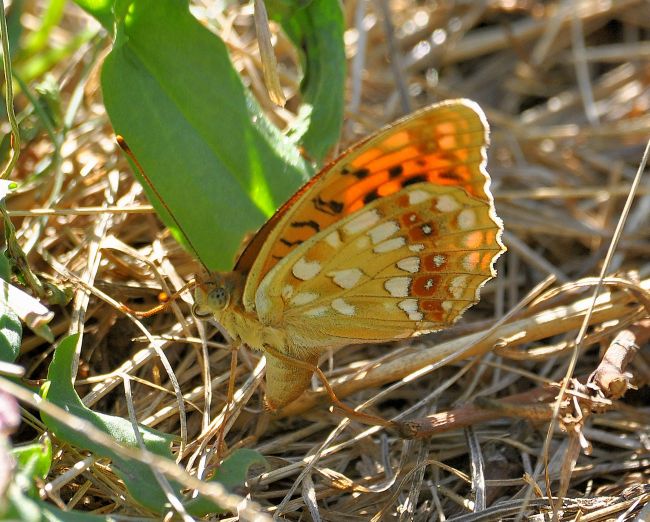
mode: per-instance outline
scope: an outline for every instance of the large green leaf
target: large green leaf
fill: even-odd
[[[310,170],[288,138],[281,135],[267,120],[242,84],[231,63],[224,43],[192,17],[184,0],[134,0],[124,18],[117,21],[116,44],[105,62],[102,74],[102,85],[106,107],[116,132],[123,135],[144,169],[157,195],[148,187],[148,195],[177,237],[187,236],[202,262],[210,269],[229,269],[244,234],[259,227],[308,177]],[[164,206],[171,210],[175,219],[171,219]],[[156,202],[158,194],[165,205]]]

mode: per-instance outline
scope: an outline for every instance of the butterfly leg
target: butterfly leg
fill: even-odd
[[[231,359],[227,393],[226,401],[224,405],[224,412],[223,421],[218,430],[217,445],[217,458],[220,462],[222,454],[227,450],[225,444],[225,431],[229,416],[234,405],[234,397],[235,379],[237,372],[238,353],[239,347],[231,342],[230,344],[231,354]]]
[[[267,360],[267,406],[276,409],[298,398],[307,388],[313,372],[317,374],[327,392],[334,407],[339,410],[346,416],[370,425],[377,425],[394,429],[398,428],[397,424],[379,417],[354,410],[339,400],[325,375],[317,365],[318,355],[317,353],[306,362],[282,353],[270,347],[265,347],[264,351],[268,355]],[[292,386],[291,398],[280,405],[271,402],[274,384],[279,385],[288,384]]]

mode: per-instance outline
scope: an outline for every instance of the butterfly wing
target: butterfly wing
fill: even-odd
[[[407,186],[400,191],[372,202],[359,211],[340,220],[300,245],[274,266],[257,289],[256,301],[257,315],[262,323],[282,328],[294,347],[317,348],[333,347],[359,342],[385,341],[438,329],[453,323],[470,306],[478,300],[480,287],[494,275],[493,262],[504,249],[499,237],[501,230],[490,201],[472,197],[461,188],[421,182]]]
[[[255,302],[261,283],[280,261],[290,256],[311,238],[376,201],[398,193],[408,186],[424,183],[444,187],[456,187],[490,207],[494,226],[495,219],[489,187],[489,178],[484,170],[487,123],[479,105],[467,100],[451,100],[422,109],[386,127],[344,153],[299,190],[267,223],[253,239],[238,260],[235,270],[248,275],[243,297],[244,308],[249,311],[256,310]]]

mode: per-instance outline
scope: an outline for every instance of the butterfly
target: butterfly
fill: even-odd
[[[489,177],[485,169],[488,127],[485,115],[476,102],[460,99],[431,105],[389,125],[344,152],[295,193],[252,238],[239,257],[232,272],[211,274],[197,286],[193,311],[197,317],[209,317],[221,324],[237,344],[243,343],[266,354],[266,404],[273,411],[297,399],[306,390],[322,352],[357,343],[383,343],[441,329],[454,323],[463,312],[478,301],[480,288],[496,274],[494,264],[505,248],[501,240],[503,226],[495,211]]]

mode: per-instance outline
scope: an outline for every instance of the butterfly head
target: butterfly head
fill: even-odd
[[[241,276],[235,272],[227,273],[213,273],[201,283],[197,287],[195,294],[195,303],[192,310],[194,316],[200,319],[205,319],[213,317],[217,320],[225,310],[241,302],[241,291],[243,282]]]

